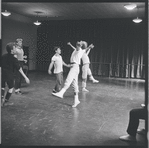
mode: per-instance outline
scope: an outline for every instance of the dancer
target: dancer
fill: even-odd
[[[54,73],[56,77],[56,84],[53,90],[54,93],[59,92],[61,90],[63,82],[63,65],[67,67],[71,67],[71,65],[67,64],[63,61],[61,54],[60,56],[61,52],[61,48],[59,47],[55,47],[54,49],[55,53],[51,60],[51,62],[49,66],[48,73],[51,74],[52,74],[51,70],[53,67],[54,65]]]
[[[19,38],[20,39],[16,39],[16,43],[17,47],[16,45],[16,51],[15,56],[18,60],[21,67],[23,68],[24,61],[25,62],[27,62],[27,60],[23,59],[28,57],[26,56],[24,56],[24,52],[22,48],[22,45],[23,39]],[[21,89],[20,91],[21,86],[22,76],[19,71],[16,70],[15,73],[15,94],[22,94]]]
[[[30,81],[26,75],[24,73],[22,69],[19,64],[19,61],[14,57],[14,53],[16,53],[16,49],[15,44],[16,46],[15,42],[11,42],[6,45],[7,54],[2,55],[2,59],[1,57],[2,63],[2,80],[1,97],[1,103],[2,107],[5,103],[5,105],[13,105],[13,103],[9,102],[9,100],[12,94],[14,85],[14,74],[13,70],[15,69],[19,71],[21,75],[25,78],[26,83],[30,83]],[[5,98],[4,99],[5,89],[5,83],[7,83],[8,89],[7,93],[6,94]]]
[[[71,55],[70,62],[72,65],[72,67],[71,67],[66,79],[65,84],[64,82],[64,87],[62,88],[60,92],[56,93],[52,93],[53,95],[58,97],[63,98],[63,96],[66,91],[69,87],[70,87],[71,83],[74,90],[74,105],[73,103],[72,107],[76,107],[80,102],[78,96],[79,89],[78,88],[78,79],[79,69],[80,61],[82,56],[85,51],[90,48],[93,48],[93,45],[92,44],[86,49],[84,48],[83,47],[88,43],[81,41],[76,43],[76,48],[72,46],[72,45],[69,41],[67,44],[71,46],[74,50],[72,54]]]
[[[91,70],[89,66],[90,66],[90,60],[88,55],[91,49],[90,47],[83,55],[82,58],[83,65],[82,68],[82,91],[84,91],[88,92],[88,90],[86,88],[87,76],[89,76],[89,80],[90,80],[94,83],[98,83],[99,81],[95,79],[94,78],[92,74]],[[86,45],[87,47],[87,44]]]
[[[82,59],[83,64],[82,69],[82,91],[84,91],[88,92],[88,90],[86,88],[87,76],[89,76],[89,80],[90,80],[94,83],[98,83],[99,81],[95,79],[94,78],[92,74],[91,70],[89,66],[90,66],[90,60],[88,55],[91,49],[90,47],[87,51],[86,49],[86,53],[85,51],[84,53],[81,59]],[[87,48],[87,44],[83,47],[86,48]]]

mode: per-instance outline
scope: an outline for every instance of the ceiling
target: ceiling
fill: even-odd
[[[20,15],[28,18],[34,20],[38,19],[39,20],[71,20],[90,19],[109,18],[134,18],[138,16],[139,17],[143,18],[145,15],[145,3],[140,2],[134,3],[137,4],[138,10],[136,7],[134,10],[130,11],[125,9],[123,5],[129,4],[131,4],[127,2],[125,3],[118,3],[110,2],[112,3],[106,2],[108,3],[98,2],[94,3],[96,2],[85,3],[87,2],[81,3],[64,3],[40,2],[36,2],[32,3],[28,2],[2,2],[2,11],[7,10],[11,12],[12,14],[16,15]],[[39,12],[37,17],[37,12]]]

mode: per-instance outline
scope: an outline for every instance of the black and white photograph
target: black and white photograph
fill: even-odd
[[[148,59],[148,3],[146,0],[130,1],[86,1],[49,1],[39,0],[37,1],[1,0],[1,25],[0,29],[1,49],[0,75],[1,79],[1,137],[0,141],[2,146],[70,146],[93,146],[136,147],[147,148],[148,144]]]

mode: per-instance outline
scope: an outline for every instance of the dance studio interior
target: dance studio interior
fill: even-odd
[[[18,0],[13,2],[2,0],[1,5],[1,55],[7,54],[6,45],[10,42],[16,42],[16,39],[22,39],[22,48],[26,57],[27,63],[25,61],[22,69],[31,82],[28,85],[23,77],[21,83],[21,90],[22,94],[16,94],[14,88],[10,100],[14,105],[5,105],[1,106],[1,146],[92,146],[141,147],[145,148],[148,144],[147,136],[148,126],[147,119],[139,119],[139,124],[137,129],[143,129],[146,131],[144,134],[136,133],[136,141],[124,141],[120,139],[121,136],[126,135],[130,117],[129,114],[132,109],[141,108],[148,105],[147,94],[147,60],[148,56],[147,25],[147,2],[144,0],[128,2],[120,1],[115,2],[93,1],[73,1],[69,2],[53,1],[32,1],[22,2]],[[61,51],[61,57],[66,64],[70,64],[70,59],[73,49],[68,45],[69,41],[75,48],[78,41],[85,41],[89,47],[92,43],[94,46],[88,55],[90,62],[89,67],[94,78],[99,82],[94,84],[87,76],[86,86],[87,92],[81,90],[82,84],[82,60],[79,65],[78,84],[79,91],[78,96],[80,102],[76,107],[72,107],[74,100],[74,90],[71,84],[62,98],[55,97],[52,93],[56,83],[56,79],[53,66],[51,75],[48,72],[49,66],[55,53],[54,47],[60,47]],[[63,66],[63,86],[71,68]],[[5,89],[8,90],[7,83]],[[132,9],[128,6],[134,6]]]

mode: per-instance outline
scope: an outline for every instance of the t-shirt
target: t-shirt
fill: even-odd
[[[4,54],[4,56],[3,54],[1,58],[2,66],[2,72],[9,73],[7,74],[13,75],[14,71],[14,69],[19,70],[20,68],[20,66],[17,58],[15,58],[13,54]]]
[[[23,61],[25,59],[23,57],[24,53],[23,49],[20,47],[16,47],[16,54],[15,54],[17,59],[20,61]]]
[[[52,57],[52,61],[54,61],[54,73],[58,73],[63,72],[63,61],[61,55],[55,55]]]
[[[81,48],[78,50],[75,49],[72,54],[70,60],[71,63],[75,63],[80,65],[80,59],[81,59],[83,55],[86,50],[82,50],[82,48]]]
[[[90,62],[88,55],[85,53],[87,52],[85,52],[82,57],[82,60],[83,64],[91,63]]]

